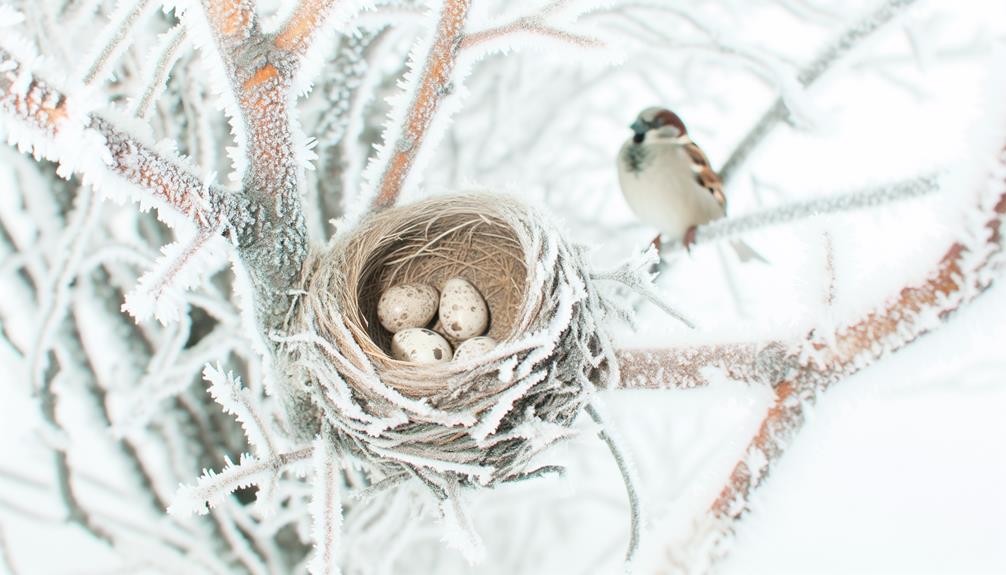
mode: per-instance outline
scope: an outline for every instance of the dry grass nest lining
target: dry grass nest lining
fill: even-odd
[[[377,306],[380,295],[391,286],[410,283],[425,283],[441,291],[446,281],[454,277],[462,277],[476,287],[486,300],[491,316],[489,336],[499,341],[510,339],[516,331],[527,327],[528,316],[533,314],[537,306],[525,311],[527,272],[523,246],[512,228],[499,216],[478,214],[478,207],[466,202],[448,207],[435,203],[417,213],[407,208],[376,219],[357,234],[349,247],[343,298],[349,327],[365,352],[386,370],[399,369],[415,370],[417,365],[390,359],[391,334],[381,327],[377,317]],[[436,391],[420,383],[418,388],[407,383],[399,389],[410,395],[423,396]]]
[[[339,238],[329,250],[312,254],[303,279],[302,293],[287,328],[286,342],[294,373],[343,448],[383,468],[388,477],[419,475],[433,487],[446,478],[487,484],[523,476],[531,456],[568,434],[567,428],[586,403],[602,372],[613,373],[614,353],[601,325],[605,307],[593,286],[581,249],[568,243],[543,215],[506,196],[484,194],[436,198],[380,212]],[[382,291],[395,284],[421,282],[440,288],[449,277],[464,277],[484,295],[491,313],[490,335],[501,343],[490,354],[462,362],[422,365],[403,362],[390,358],[390,335],[378,324],[376,306]]]

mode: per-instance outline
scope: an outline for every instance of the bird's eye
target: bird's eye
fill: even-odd
[[[645,133],[636,132],[633,136],[633,142],[638,144],[643,142],[645,138]]]

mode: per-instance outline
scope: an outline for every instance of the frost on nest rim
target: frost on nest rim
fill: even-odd
[[[288,322],[285,341],[292,387],[299,388],[313,413],[310,435],[327,426],[340,453],[366,461],[391,481],[416,476],[441,494],[457,483],[487,486],[524,477],[537,471],[529,468],[531,457],[570,434],[568,429],[596,388],[608,386],[618,373],[613,347],[602,325],[610,306],[598,293],[581,248],[568,242],[543,214],[509,197],[491,194],[470,194],[438,197],[371,215],[354,229],[341,234],[327,250],[312,253],[306,266],[298,300]],[[492,319],[490,335],[500,343],[490,354],[465,361],[420,365],[390,358],[390,336],[382,330],[376,316],[377,300],[385,288],[399,283],[422,282],[438,287],[455,275],[466,278],[485,296]]]

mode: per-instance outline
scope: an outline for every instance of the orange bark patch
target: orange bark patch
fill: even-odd
[[[255,71],[255,72],[249,79],[245,81],[242,87],[245,92],[249,92],[258,86],[272,79],[276,78],[279,74],[277,69],[271,64],[267,64]]]
[[[275,48],[286,51],[299,51],[305,46],[308,38],[318,26],[323,16],[336,0],[303,0],[299,5],[282,30],[275,38]]]
[[[223,36],[233,36],[242,34],[250,25],[253,14],[253,10],[243,4],[242,0],[223,0],[212,3],[208,15],[214,27]]]
[[[54,133],[58,131],[59,123],[67,117],[68,113],[66,107],[67,101],[65,97],[47,84],[37,79],[33,79],[25,92],[13,93],[9,90],[13,87],[8,85],[3,97],[21,119],[29,121],[37,127]]]

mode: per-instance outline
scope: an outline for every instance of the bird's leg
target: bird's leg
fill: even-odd
[[[685,232],[683,240],[683,244],[686,250],[690,255],[690,248],[696,241],[697,226],[693,225],[688,228]]]
[[[657,274],[664,270],[664,261],[661,252],[662,238],[662,234],[658,233],[651,243],[658,257],[656,262],[650,267],[649,272],[652,274]]]

